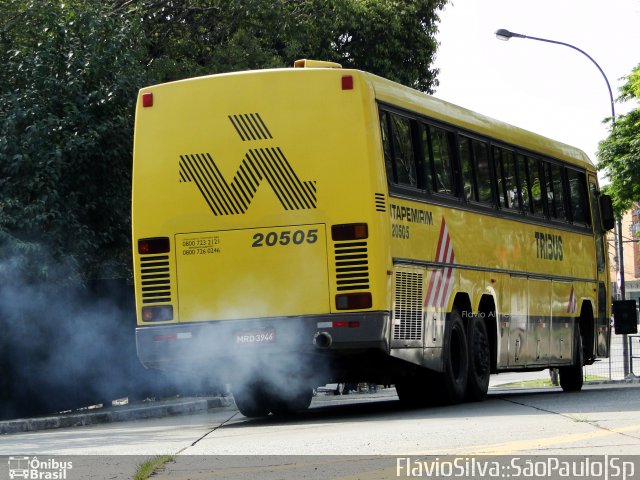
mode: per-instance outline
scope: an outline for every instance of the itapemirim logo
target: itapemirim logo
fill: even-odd
[[[249,148],[230,184],[223,176],[210,153],[201,153],[180,155],[179,168],[179,182],[194,182],[214,215],[223,215],[244,214],[249,207],[260,185],[266,180],[285,210],[299,210],[316,208],[316,181],[301,181],[279,146],[278,147]],[[269,140],[273,138],[259,114],[229,115],[229,120],[242,141],[258,141]]]
[[[64,480],[68,478],[67,472],[73,468],[73,462],[69,461],[61,461],[53,458],[39,459],[35,455],[33,458],[26,456],[10,456],[8,460],[9,476],[10,480],[17,479],[48,480]]]

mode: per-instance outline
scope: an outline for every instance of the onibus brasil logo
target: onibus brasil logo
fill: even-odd
[[[211,153],[197,153],[180,155],[179,168],[179,181],[195,184],[214,215],[225,215],[244,214],[249,207],[260,185],[266,181],[285,210],[300,210],[316,208],[316,180],[304,181],[300,179],[280,147],[271,146],[248,149],[232,181],[228,182],[221,173]],[[230,121],[242,142],[253,142],[268,141],[273,139],[270,131],[258,113],[228,115]]]
[[[69,461],[61,461],[53,458],[41,459],[37,457],[19,456],[10,456],[8,460],[9,474],[9,478],[13,479],[54,480],[63,480],[67,479],[67,471],[73,468],[73,462]]]

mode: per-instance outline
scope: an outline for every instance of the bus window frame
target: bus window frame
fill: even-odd
[[[390,123],[393,113],[410,120],[412,128],[412,139],[418,184],[422,188],[413,188],[387,178],[388,191],[391,196],[427,203],[451,207],[539,225],[585,233],[592,233],[591,225],[580,222],[576,223],[569,219],[557,220],[550,215],[547,200],[546,183],[543,162],[551,162],[561,167],[564,185],[564,199],[566,214],[570,215],[569,185],[566,170],[570,169],[582,173],[588,194],[587,176],[591,170],[572,163],[539,153],[517,145],[452,124],[376,99],[378,115],[386,113]],[[460,154],[460,136],[484,143],[487,149],[492,186],[492,205],[474,200],[466,201],[463,194],[463,183]],[[512,152],[514,159],[519,208],[504,208],[498,202],[497,172],[493,157],[493,147]],[[445,132],[449,150],[449,167],[451,175],[453,192],[434,191],[434,185],[429,184],[425,173],[428,168],[432,176],[432,183],[436,181],[431,138],[433,128]],[[533,199],[529,165],[531,161],[537,166],[541,183],[541,192],[542,212],[532,213]],[[523,175],[527,182],[527,192],[529,196],[529,207],[525,209],[522,185]],[[427,149],[423,144],[422,131],[426,131]],[[380,144],[384,154],[384,144]]]
[[[426,192],[423,181],[420,179],[421,169],[417,160],[417,155],[421,154],[421,149],[416,149],[418,142],[416,138],[416,124],[417,120],[411,115],[401,110],[389,108],[378,105],[379,120],[383,111],[385,115],[386,135],[390,137],[391,163],[394,179],[389,179],[385,163],[385,172],[390,193],[417,199],[424,199]],[[409,121],[409,133],[411,138],[414,166],[416,173],[416,187],[403,183],[398,182],[397,164],[396,160],[393,122],[392,115],[400,117]],[[384,156],[384,138],[382,138],[383,142],[382,147]],[[422,181],[423,188],[420,187]],[[378,122],[382,125],[382,121]],[[423,158],[422,163],[425,163]]]
[[[566,167],[562,164],[545,157],[540,162],[544,174],[545,194],[549,222],[562,224],[571,223],[570,212],[568,209],[567,198],[568,189],[566,179]],[[564,215],[560,217],[557,215],[556,206],[554,181],[555,179],[553,169],[554,166],[560,168],[560,183],[562,190],[562,202],[564,210]],[[549,191],[546,187],[551,186],[553,197],[551,202],[549,198]],[[547,173],[551,174],[547,179]],[[551,171],[547,172],[547,167]],[[552,209],[554,213],[552,216]]]
[[[575,226],[591,229],[593,226],[593,217],[591,211],[591,204],[589,185],[587,177],[588,176],[588,172],[571,165],[565,165],[565,174],[567,182],[567,190],[568,196],[567,200],[569,207],[569,211],[571,218],[571,223]],[[570,171],[577,173],[582,183],[583,203],[582,207],[587,217],[585,222],[576,220],[573,215],[573,201],[571,193],[571,185],[569,175]]]
[[[499,143],[491,142],[490,147],[491,150],[490,154],[494,164],[493,168],[495,172],[496,185],[496,189],[498,201],[496,205],[498,210],[511,213],[524,214],[522,198],[520,187],[516,157],[518,152],[512,148],[508,148]],[[503,195],[502,197],[506,204],[510,204],[507,198],[508,194],[504,164],[504,153],[507,152],[511,154],[513,159],[514,175],[514,179],[516,190],[516,195],[518,202],[518,207],[507,206],[503,206],[499,200],[500,196],[499,188],[497,184],[498,174],[495,163],[499,162],[504,197]],[[499,158],[493,154],[497,151],[500,153]]]

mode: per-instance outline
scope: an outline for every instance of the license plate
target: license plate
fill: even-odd
[[[247,345],[260,344],[275,343],[276,336],[274,329],[265,329],[263,330],[239,331],[234,333],[235,339],[235,343],[239,345]]]

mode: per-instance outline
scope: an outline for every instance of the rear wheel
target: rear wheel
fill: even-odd
[[[288,391],[286,395],[276,394],[272,394],[268,400],[270,407],[270,411],[275,415],[288,415],[308,409],[312,400],[313,394],[313,389],[301,386],[299,388],[291,389]]]
[[[473,401],[481,401],[485,399],[488,391],[490,376],[490,353],[489,340],[486,325],[482,319],[474,316],[469,320],[467,328],[467,338],[469,350],[469,367],[467,384],[465,396],[466,400]]]
[[[445,329],[443,348],[443,352],[444,368],[442,373],[436,375],[436,380],[434,383],[436,398],[440,403],[449,404],[453,404],[460,403],[464,398],[466,390],[469,372],[469,350],[464,326],[459,313],[455,308],[449,316]]]
[[[266,416],[270,413],[270,408],[266,391],[264,385],[258,383],[254,383],[233,390],[233,394],[234,400],[239,411],[246,417],[257,417]]]
[[[581,391],[583,384],[583,368],[584,360],[582,339],[580,331],[579,325],[576,325],[574,333],[574,346],[573,365],[566,367],[561,367],[558,369],[560,378],[560,385],[565,392]]]

